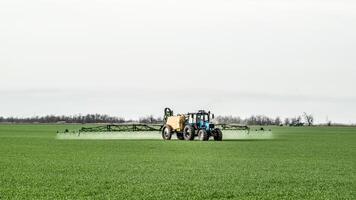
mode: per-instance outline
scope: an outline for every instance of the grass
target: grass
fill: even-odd
[[[0,125],[0,199],[355,199],[356,128],[273,128],[274,140],[231,140],[220,142],[197,142],[150,140],[55,140],[56,132],[69,126],[55,125]]]

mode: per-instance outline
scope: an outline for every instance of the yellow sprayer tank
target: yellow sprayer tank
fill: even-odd
[[[177,116],[172,116],[168,117],[167,122],[166,124],[170,125],[174,131],[182,131],[184,128],[185,120],[185,116],[181,115]]]

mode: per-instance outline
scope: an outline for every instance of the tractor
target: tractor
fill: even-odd
[[[171,140],[173,134],[176,134],[178,140],[194,140],[197,135],[199,140],[203,141],[207,141],[211,137],[213,137],[215,141],[221,141],[223,137],[222,131],[214,125],[211,121],[215,115],[200,109],[197,113],[189,113],[187,114],[174,116],[173,111],[169,108],[165,108],[164,113],[164,121],[165,123],[162,128],[162,138],[165,140]]]

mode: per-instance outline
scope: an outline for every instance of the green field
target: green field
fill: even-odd
[[[355,199],[356,135],[356,128],[273,128],[274,140],[241,139],[218,142],[143,140],[56,140],[56,130],[63,130],[65,126],[59,125],[0,125],[0,199]]]

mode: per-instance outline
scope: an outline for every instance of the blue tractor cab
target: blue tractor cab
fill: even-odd
[[[214,140],[221,141],[222,139],[222,133],[220,129],[214,127],[216,126],[210,121],[214,118],[214,114],[211,114],[211,111],[207,112],[203,110],[200,110],[196,113],[188,113],[186,116],[187,118],[185,127],[183,131],[183,135],[185,139],[192,140],[194,140],[194,136],[198,136],[199,140],[209,140],[210,136],[214,138]]]
[[[210,120],[213,119],[213,115],[210,114],[210,112],[206,112],[203,110],[201,110],[197,113],[188,113],[188,124],[191,124],[189,125],[194,126],[194,128],[198,130],[199,129],[204,129],[208,131],[209,131],[210,128],[214,128],[214,124],[210,123]]]

